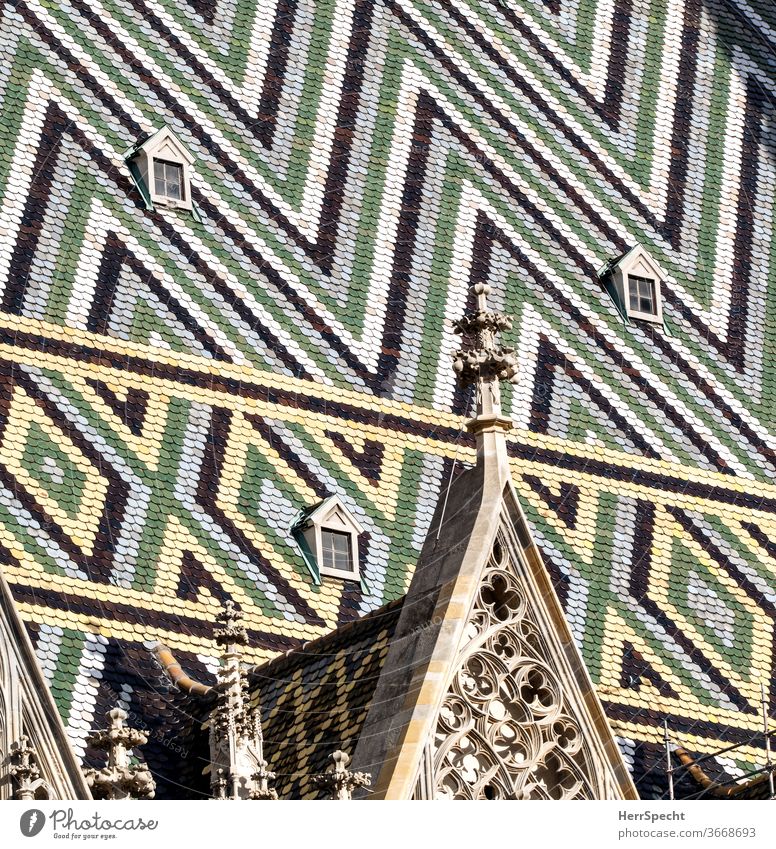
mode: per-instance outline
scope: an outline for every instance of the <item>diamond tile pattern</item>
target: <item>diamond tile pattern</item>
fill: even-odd
[[[505,401],[517,425],[510,442],[516,483],[590,670],[643,796],[665,794],[660,728],[666,716],[676,740],[697,754],[751,739],[759,728],[759,681],[769,683],[776,716],[773,653],[776,485],[772,414],[774,403],[774,118],[776,17],[763,0],[509,0],[273,0],[269,3],[171,0],[5,0],[0,27],[0,421],[0,557],[77,751],[88,759],[84,739],[118,700],[148,726],[176,721],[147,643],[161,639],[207,674],[213,667],[212,621],[223,598],[233,598],[247,615],[254,662],[262,663],[404,595],[432,511],[455,465],[473,462],[472,446],[460,427],[471,400],[454,387],[449,355],[471,281],[488,280],[498,307],[513,313],[520,372]],[[366,529],[360,543],[364,585],[329,579],[315,586],[289,530],[298,510],[336,492]],[[145,209],[122,156],[140,137],[167,124],[193,154],[192,212]],[[669,273],[662,291],[666,328],[624,322],[595,277],[602,264],[639,241]],[[763,758],[756,739],[717,768],[739,775]],[[147,755],[161,776],[169,735],[160,730]]]

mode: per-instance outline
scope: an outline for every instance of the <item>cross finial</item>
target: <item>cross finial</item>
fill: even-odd
[[[473,289],[477,297],[477,310],[464,316],[453,324],[455,332],[471,339],[471,345],[453,354],[453,367],[462,386],[475,384],[477,388],[477,411],[475,420],[501,421],[500,392],[499,381],[514,381],[518,369],[513,348],[502,346],[497,339],[501,331],[511,329],[512,317],[488,308],[487,297],[490,293],[490,286],[481,282],[475,284]],[[469,429],[477,430],[476,426]]]
[[[131,765],[129,754],[132,749],[147,742],[149,736],[143,731],[129,727],[126,723],[128,715],[123,709],[116,707],[109,712],[109,729],[94,732],[87,741],[90,746],[107,752],[107,765],[101,769],[88,769],[85,774],[94,798],[105,799],[140,798],[153,798],[155,790],[155,782],[148,768],[142,764]]]
[[[247,645],[248,641],[247,631],[242,623],[243,615],[235,606],[233,600],[229,599],[224,603],[223,610],[217,614],[216,619],[220,626],[214,629],[214,638],[219,645],[227,647],[239,645]]]

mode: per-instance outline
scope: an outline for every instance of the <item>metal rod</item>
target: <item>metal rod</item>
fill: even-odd
[[[675,800],[674,789],[674,782],[673,769],[671,755],[671,745],[668,730],[668,724],[667,719],[664,719],[664,737],[666,757],[666,762],[667,766],[666,770],[668,779],[669,791],[669,800]]]
[[[435,539],[435,546],[439,539],[441,533],[442,525],[443,524],[453,476],[457,460],[457,450],[456,452],[456,456],[454,457],[446,490],[445,497]]]
[[[766,768],[768,771],[769,799],[773,800],[776,796],[774,789],[774,772],[772,764],[771,751],[771,742],[768,725],[768,706],[765,685],[761,682],[762,715],[763,717],[763,731],[765,740],[766,758]]]
[[[455,441],[456,449],[446,489],[445,497],[434,543],[435,549],[439,540],[445,515],[453,477],[460,450],[460,440],[463,430],[463,426],[459,430]],[[467,402],[467,407],[471,402],[471,391]]]

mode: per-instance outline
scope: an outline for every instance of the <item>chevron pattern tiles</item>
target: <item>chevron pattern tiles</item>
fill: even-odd
[[[712,760],[710,771],[735,778],[759,763],[760,682],[768,684],[776,717],[776,442],[772,431],[776,334],[776,14],[768,0],[143,0],[5,0],[0,28],[0,104],[0,556],[74,744],[89,761],[84,738],[117,700],[148,728],[162,722],[166,701],[148,646],[162,639],[203,679],[213,672],[212,622],[222,600],[231,596],[245,611],[257,662],[299,645],[404,594],[440,491],[474,452],[461,424],[472,401],[454,386],[450,357],[471,281],[488,280],[499,307],[513,314],[520,373],[505,402],[516,424],[510,444],[519,493],[595,683],[642,796],[665,794],[662,720],[683,745],[698,755],[743,742],[735,757]],[[328,578],[314,583],[289,529],[299,510],[336,492],[362,525],[363,584]],[[193,155],[192,212],[146,208],[123,157],[143,136],[167,125]],[[596,277],[599,267],[640,242],[664,267],[665,328],[625,322]],[[148,760],[168,742],[152,733]]]

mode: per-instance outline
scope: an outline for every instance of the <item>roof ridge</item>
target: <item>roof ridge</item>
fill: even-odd
[[[289,663],[301,656],[307,655],[314,656],[324,656],[323,652],[313,651],[331,643],[344,634],[365,627],[365,623],[372,623],[381,616],[387,615],[402,606],[406,598],[406,594],[368,612],[363,616],[345,623],[313,640],[304,642],[301,646],[274,657],[263,664],[250,667],[248,671],[249,676],[270,677],[265,674],[270,670],[274,672],[285,663]]]

